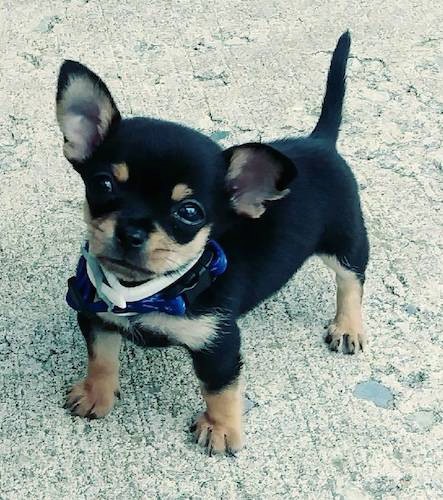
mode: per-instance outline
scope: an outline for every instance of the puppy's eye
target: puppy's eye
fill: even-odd
[[[114,184],[111,176],[107,174],[98,174],[93,177],[94,191],[104,195],[111,194],[114,190]]]
[[[172,215],[181,222],[188,225],[198,225],[204,222],[205,218],[205,212],[203,207],[200,203],[195,200],[185,200],[180,204],[173,209]]]

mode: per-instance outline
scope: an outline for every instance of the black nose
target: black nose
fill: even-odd
[[[147,238],[147,232],[141,228],[132,226],[121,226],[117,228],[116,235],[119,242],[122,246],[126,248],[135,247],[139,247],[143,245]]]

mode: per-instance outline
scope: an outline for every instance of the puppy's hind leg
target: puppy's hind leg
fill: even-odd
[[[364,269],[360,271],[353,267],[351,265],[346,257],[340,258],[334,255],[319,255],[326,265],[336,272],[337,293],[337,303],[336,314],[334,319],[329,326],[325,341],[329,344],[329,348],[333,351],[337,351],[341,349],[345,354],[353,354],[364,349],[366,342],[366,337],[363,330],[362,313],[362,303],[364,276]]]

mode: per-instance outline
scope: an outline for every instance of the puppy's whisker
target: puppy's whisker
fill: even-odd
[[[164,260],[170,264],[171,264],[176,267],[178,267],[182,265],[182,263],[171,258],[167,257],[162,257],[162,260]]]
[[[90,227],[93,229],[100,232],[104,233],[105,231],[98,225],[92,224],[91,222]]]
[[[131,335],[133,340],[137,342],[137,341],[142,345],[146,344],[145,343],[145,341],[141,332],[138,328],[133,328],[131,331]]]

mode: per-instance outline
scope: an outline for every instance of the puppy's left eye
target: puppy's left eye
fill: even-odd
[[[188,225],[198,225],[204,222],[205,218],[205,212],[203,207],[198,201],[194,200],[185,200],[173,209],[172,215],[181,222]]]

